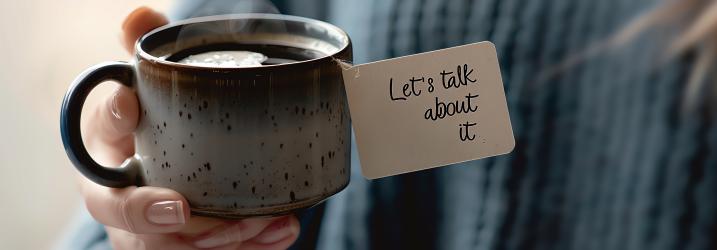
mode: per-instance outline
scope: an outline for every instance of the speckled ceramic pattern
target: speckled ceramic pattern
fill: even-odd
[[[234,218],[280,214],[314,205],[344,188],[349,183],[350,145],[350,121],[340,69],[330,58],[311,62],[256,68],[217,70],[173,67],[137,56],[136,90],[141,108],[141,116],[136,134],[136,153],[141,165],[140,177],[142,184],[173,189],[185,196],[195,214]],[[351,58],[349,46],[334,56],[347,60]]]

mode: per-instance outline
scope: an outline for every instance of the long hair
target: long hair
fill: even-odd
[[[694,110],[698,100],[702,97],[706,97],[714,101],[715,91],[717,87],[712,88],[706,84],[714,73],[710,71],[717,58],[717,0],[665,0],[631,20],[622,28],[606,39],[589,46],[581,52],[567,57],[558,65],[547,69],[540,77],[541,81],[561,73],[573,66],[603,51],[620,48],[633,41],[640,35],[650,30],[666,28],[674,29],[676,33],[665,49],[661,59],[657,63],[662,63],[675,59],[688,53],[693,53],[695,57],[693,66],[685,84],[681,107],[684,114]]]

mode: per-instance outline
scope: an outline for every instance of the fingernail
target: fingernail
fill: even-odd
[[[149,221],[153,223],[162,225],[179,224],[184,224],[185,222],[184,214],[182,205],[182,201],[176,200],[178,201],[164,201],[153,203],[148,209],[146,215]]]
[[[258,236],[253,239],[257,242],[264,244],[269,244],[278,242],[296,233],[297,228],[292,227],[290,222],[290,218],[288,216],[273,222],[262,232]]]
[[[241,238],[240,235],[241,228],[239,222],[219,232],[212,234],[207,238],[195,241],[194,245],[199,248],[212,248],[221,246],[240,241]]]
[[[110,110],[113,117],[118,120],[122,120],[122,114],[120,113],[119,104],[119,92],[120,91],[116,90],[113,95],[112,98]]]

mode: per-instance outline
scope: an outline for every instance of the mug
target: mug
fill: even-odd
[[[152,186],[168,188],[179,192],[189,201],[192,214],[225,218],[281,215],[315,205],[346,187],[350,174],[350,120],[339,60],[352,61],[351,41],[344,31],[328,23],[301,17],[271,14],[236,14],[189,19],[158,28],[144,35],[135,45],[136,53],[132,62],[108,62],[91,67],[79,75],[66,93],[61,110],[61,135],[67,155],[77,169],[90,180],[107,187]],[[134,136],[135,154],[119,166],[111,167],[101,166],[91,158],[82,142],[80,127],[81,110],[87,96],[94,87],[107,80],[114,80],[132,89],[138,97],[140,118]],[[207,67],[176,63],[172,58],[197,52],[246,48],[259,51],[270,57],[294,57],[298,60],[277,59],[277,64],[238,68]]]

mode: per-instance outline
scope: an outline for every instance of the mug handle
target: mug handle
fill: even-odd
[[[61,107],[60,124],[61,135],[65,150],[73,165],[85,176],[94,182],[108,187],[119,188],[138,184],[138,172],[140,168],[140,160],[135,156],[129,158],[122,163],[120,167],[111,168],[102,166],[92,159],[83,143],[80,126],[81,111],[88,95],[94,87],[107,80],[114,80],[128,87],[132,87],[135,83],[135,77],[132,64],[125,62],[105,62],[89,68],[80,74],[73,82],[66,93]]]

